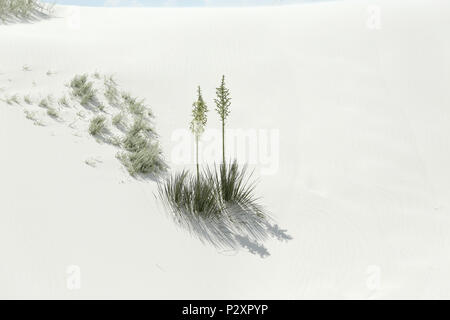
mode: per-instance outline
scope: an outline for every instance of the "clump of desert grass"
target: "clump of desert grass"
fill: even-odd
[[[120,141],[120,147],[124,150],[117,154],[117,156],[131,176],[142,176],[157,179],[167,170],[167,165],[163,158],[162,150],[158,142],[158,136],[155,131],[151,120],[154,118],[152,111],[145,105],[144,100],[133,96],[127,92],[118,93],[117,84],[112,76],[104,77],[105,93],[105,97],[109,104],[114,107],[120,106],[120,111],[113,116],[111,120],[112,124],[124,134]]]
[[[41,99],[39,103],[39,107],[46,108],[50,107],[49,106],[49,102],[46,98],[42,98],[44,99]]]
[[[65,95],[61,97],[58,100],[58,104],[62,107],[68,108],[70,106],[69,103],[69,102],[66,96]]]
[[[51,107],[50,106],[47,110],[47,115],[49,115],[51,117],[56,119],[59,118],[59,113],[55,108]]]
[[[15,94],[11,96],[6,98],[6,102],[8,105],[19,104],[20,104],[20,99],[18,95],[16,94]]]
[[[36,119],[37,121],[37,112],[34,111],[24,110],[25,115],[27,119],[35,121]]]
[[[148,143],[149,139],[153,134],[153,130],[147,123],[144,119],[140,117],[135,119],[134,122],[126,134],[124,138],[123,143],[125,149],[130,152],[136,152],[144,148]]]
[[[130,95],[129,93],[125,92],[122,93],[122,98],[125,104],[125,105],[130,113],[136,116],[144,116],[153,117],[151,110],[147,108],[145,104],[143,99],[139,99]]]
[[[165,163],[162,158],[162,152],[158,143],[150,143],[145,146],[141,148],[136,151],[127,153],[126,152],[122,152],[117,155],[118,158],[127,169],[129,173],[133,176],[140,174],[141,175],[152,175],[156,177],[159,174],[165,171],[167,167]]]
[[[177,220],[182,223],[185,222],[185,218],[199,219],[200,218],[220,218],[223,212],[217,199],[214,186],[205,174],[200,174],[199,176],[193,175],[188,171],[184,170],[181,172],[170,176],[165,182],[158,185],[158,190],[161,197],[165,203],[171,210]]]
[[[11,22],[24,21],[28,21],[35,20],[39,18],[47,17],[52,13],[53,5],[43,3],[37,0],[0,0],[0,22],[4,23]]]
[[[98,136],[106,131],[106,118],[103,116],[96,116],[90,120],[88,131],[92,136]]]
[[[117,156],[133,177],[138,174],[144,175],[151,174],[156,176],[165,171],[167,167],[162,156],[162,151],[156,139],[156,135],[153,129],[143,117],[136,117],[133,123],[125,135],[121,143],[126,152],[119,152]]]
[[[38,105],[38,106],[42,108],[49,109],[53,104],[53,97],[51,95],[47,95],[47,96],[41,99]]]
[[[110,135],[112,136],[107,137],[106,142],[112,145],[117,147],[121,147],[122,145],[122,138],[120,136],[114,135]]]
[[[37,126],[44,126],[44,124],[38,117],[38,115],[36,111],[34,111],[24,110],[24,111],[26,118],[34,122],[32,123]]]
[[[99,102],[97,104],[97,108],[100,112],[104,112],[105,110],[105,105],[103,103]]]
[[[119,103],[119,92],[117,88],[117,83],[112,75],[108,76],[104,76],[104,82],[105,90],[104,95],[109,104],[113,106],[117,106]]]
[[[96,103],[96,91],[93,86],[93,82],[89,81],[86,73],[81,75],[77,75],[70,81],[69,86],[72,91],[72,96],[79,99],[81,105],[85,106]]]
[[[120,112],[118,113],[112,117],[112,124],[117,127],[120,128],[124,127],[125,115],[123,112]]]
[[[29,95],[25,95],[23,99],[26,104],[30,105],[34,102],[33,101],[30,95],[28,94]]]

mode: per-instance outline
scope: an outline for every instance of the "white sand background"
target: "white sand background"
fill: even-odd
[[[348,1],[280,7],[242,8],[90,8],[58,7],[55,18],[28,24],[0,25],[0,95],[48,92],[58,96],[71,76],[85,72],[114,73],[121,87],[146,100],[156,114],[156,125],[165,155],[169,158],[175,143],[171,138],[174,131],[187,127],[196,86],[201,84],[210,107],[221,74],[226,74],[233,100],[229,129],[279,129],[279,168],[274,175],[261,175],[257,192],[280,225],[294,238],[286,243],[273,239],[264,243],[271,255],[263,259],[246,251],[222,251],[200,242],[172,223],[155,197],[156,183],[131,179],[115,158],[116,149],[76,135],[66,126],[52,121],[45,127],[34,126],[24,115],[22,106],[0,103],[0,298],[140,298],[169,299],[264,298],[283,299],[306,298],[450,298],[450,18],[450,2],[434,0],[392,1]],[[81,286],[77,291],[66,288],[68,266],[79,266],[81,273]],[[370,12],[381,10],[379,30],[368,23]],[[99,157],[103,161],[94,169],[83,162],[88,157]],[[216,116],[211,111],[208,128],[220,128]],[[21,71],[23,64],[32,67],[30,72]],[[172,163],[173,170],[183,167]],[[57,72],[47,77],[48,70]]]

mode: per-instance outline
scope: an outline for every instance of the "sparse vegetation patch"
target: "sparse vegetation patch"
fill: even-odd
[[[21,103],[19,101],[19,96],[16,94],[15,94],[7,98],[6,99],[6,103],[10,105],[17,104]]]
[[[93,118],[92,118],[89,125],[89,133],[94,136],[96,136],[103,132],[106,128],[106,118],[103,116],[97,116]]]
[[[26,21],[35,20],[39,18],[48,17],[51,13],[53,8],[53,4],[45,4],[37,0],[0,0],[0,22],[4,23],[20,21]]]
[[[118,97],[119,99],[119,93],[117,88],[117,84],[113,77],[114,76],[105,76],[104,78],[104,82],[105,90],[104,95],[110,105],[115,106],[117,106],[119,102]]]
[[[39,107],[48,109],[49,108],[50,108],[53,103],[53,99],[51,95],[49,95],[46,97],[41,99],[39,103]]]
[[[103,76],[99,72],[75,75],[67,84],[68,92],[62,92],[56,102],[52,95],[41,95],[34,106],[30,95],[25,95],[23,99],[32,109],[25,112],[26,117],[36,124],[40,123],[38,116],[47,116],[59,120],[66,119],[69,127],[76,130],[84,129],[99,142],[108,143],[118,148],[117,157],[131,175],[147,175],[156,178],[167,169],[158,140],[152,122],[153,114],[148,106],[144,105],[144,99],[140,99],[127,93],[121,94],[116,81],[112,76]],[[19,103],[19,97],[15,95],[4,99],[9,104]],[[24,66],[24,70],[28,70],[28,66]],[[33,106],[37,110],[32,110]],[[112,122],[112,126],[107,125]],[[79,132],[75,133],[80,136]]]
[[[69,103],[68,100],[65,95],[59,98],[61,99],[58,100],[58,104],[62,107],[68,108],[69,107]]]
[[[89,81],[86,73],[82,75],[77,75],[72,79],[70,83],[70,87],[72,90],[72,95],[80,100],[81,105],[87,105],[95,102],[95,96],[96,92],[91,81]]]
[[[153,117],[153,115],[151,111],[147,109],[142,98],[140,101],[138,98],[132,96],[128,93],[122,93],[122,98],[124,101],[130,113],[137,116],[146,116]]]
[[[118,157],[129,171],[131,175],[142,174],[157,174],[167,169],[162,157],[162,152],[158,144],[155,139],[155,133],[153,129],[143,117],[136,117],[133,124],[126,133],[122,143],[122,145],[127,152],[119,153]]]
[[[33,103],[32,99],[30,95],[25,95],[23,99],[25,103],[28,103],[26,104],[31,105]]]
[[[58,112],[55,108],[51,107],[50,106],[47,110],[47,114],[51,117],[53,118],[57,118],[59,117],[59,113]]]

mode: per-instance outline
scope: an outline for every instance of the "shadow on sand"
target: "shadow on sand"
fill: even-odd
[[[229,251],[236,251],[244,249],[252,254],[257,255],[263,258],[270,256],[270,253],[263,243],[269,238],[273,238],[280,241],[288,241],[293,239],[287,232],[287,230],[282,229],[269,217],[263,217],[254,213],[253,210],[236,205],[227,208],[225,213],[221,218],[213,217],[208,219],[187,213],[181,214],[174,213],[173,217],[176,223],[184,229],[188,230],[191,235],[197,238],[203,243],[210,244],[219,249]]]

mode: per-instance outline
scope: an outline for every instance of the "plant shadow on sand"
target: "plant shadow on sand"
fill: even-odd
[[[249,177],[245,172],[245,167],[240,170],[235,162],[234,164],[219,169],[219,173],[214,169],[207,168],[200,177],[191,176],[188,172],[184,171],[173,176],[158,185],[159,195],[174,222],[204,243],[212,245],[218,249],[235,251],[243,249],[262,258],[270,256],[269,250],[262,244],[271,237],[280,241],[288,241],[293,238],[285,230],[281,229],[268,214],[251,195],[255,184],[247,183]],[[231,198],[224,197],[224,189],[231,190]],[[232,176],[232,180],[223,180],[224,171],[228,177]],[[239,173],[235,176],[228,174],[234,170]]]
[[[293,239],[288,233],[272,221],[262,220],[247,212],[244,214],[242,209],[234,208],[234,210],[228,210],[226,218],[205,218],[187,213],[173,216],[174,221],[193,236],[197,238],[203,243],[207,243],[212,245],[218,249],[233,250],[245,249],[249,252],[264,258],[270,256],[270,253],[263,243],[270,237],[282,241],[288,241]]]

